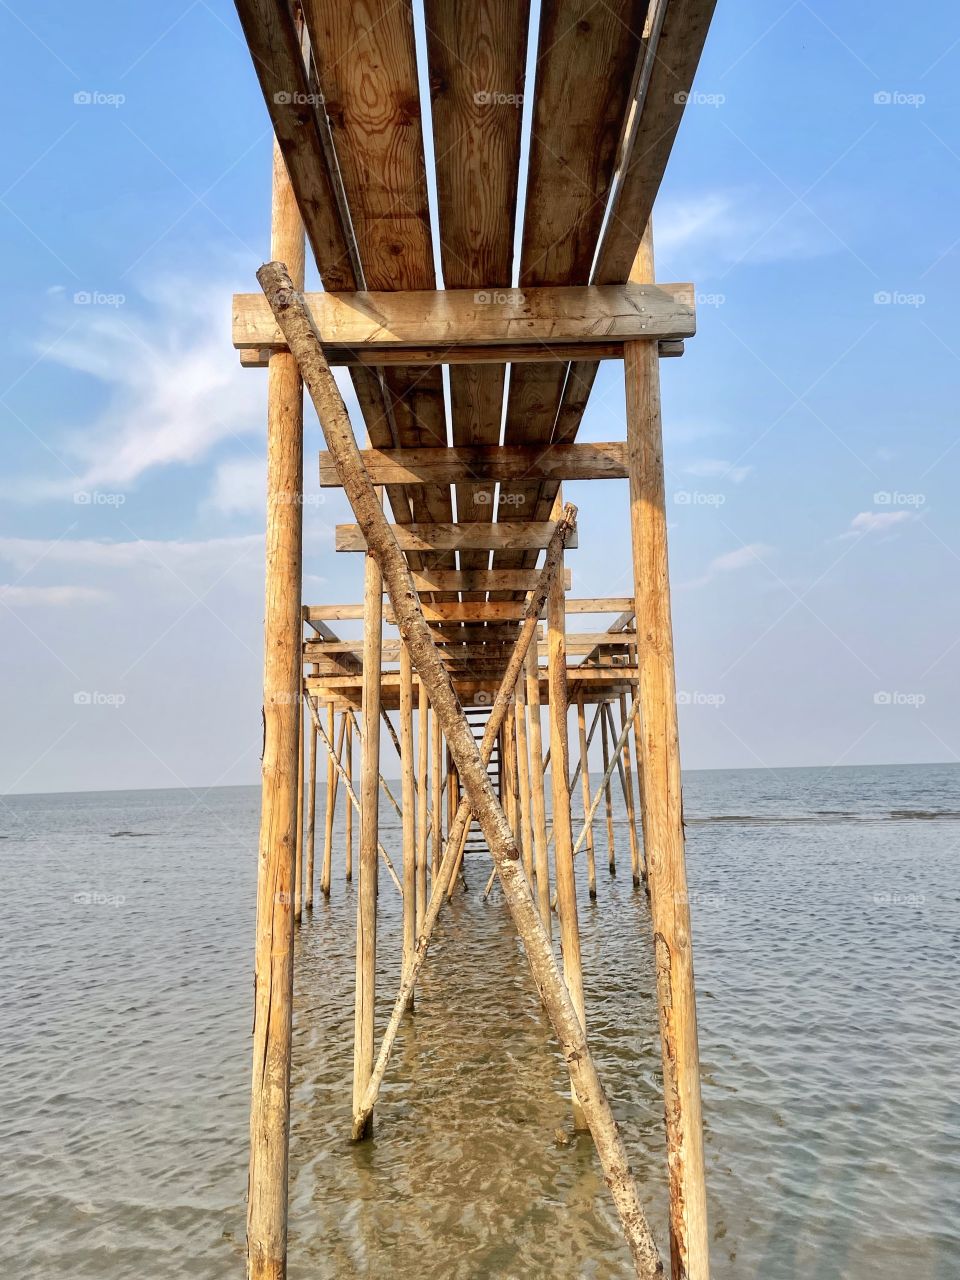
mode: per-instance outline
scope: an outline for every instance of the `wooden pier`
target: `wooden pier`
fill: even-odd
[[[586,893],[597,896],[597,861],[616,874],[628,851],[635,890],[647,893],[652,918],[665,1098],[665,1175],[670,1199],[669,1272],[675,1280],[707,1280],[709,1268],[694,978],[685,867],[664,493],[659,364],[695,334],[694,286],[656,282],[650,218],[707,32],[715,0],[542,0],[533,83],[527,78],[529,0],[301,0],[235,0],[275,135],[271,261],[257,273],[262,291],[233,299],[233,339],[244,367],[268,369],[263,791],[257,898],[256,993],[248,1214],[248,1273],[252,1280],[286,1277],[293,969],[297,923],[323,899],[337,876],[358,886],[352,1139],[375,1141],[375,1108],[397,1033],[411,1010],[436,921],[470,863],[484,868],[468,891],[489,893],[497,878],[570,1073],[572,1126],[590,1132],[639,1277],[664,1274],[614,1115],[591,1057],[580,953],[576,861],[584,860]],[[578,513],[563,497],[563,482],[602,481],[624,500],[624,565],[633,594],[609,599],[571,592]],[[349,499],[355,522],[336,527],[336,552],[363,559],[353,603],[301,600],[304,463]],[[623,361],[627,438],[579,444],[576,436],[601,359]],[[401,982],[396,993],[376,990],[379,892],[402,896]],[[327,446],[319,458],[303,458],[303,390],[315,405]],[[401,816],[400,847],[384,848],[377,823],[382,794]],[[341,365],[352,381],[363,420],[352,424],[330,367]],[[382,775],[380,743],[392,737],[400,762],[399,796]],[[533,95],[525,190],[519,190],[523,94]],[[615,848],[612,804],[619,786],[628,818],[626,848]],[[416,29],[422,23],[430,98],[421,100]],[[437,280],[429,192],[436,190],[441,280]],[[304,294],[306,245],[324,291]],[[432,131],[435,173],[428,183],[423,137],[425,113]],[[393,1000],[382,1041],[375,1038],[375,1002]],[[334,623],[362,622],[360,639],[341,638]],[[336,806],[345,813],[345,848],[335,845]],[[570,811],[578,787],[586,819],[580,830]],[[522,194],[521,251],[514,262],[514,233]],[[583,616],[610,618],[604,630],[585,630]],[[326,801],[317,827],[317,786]]]

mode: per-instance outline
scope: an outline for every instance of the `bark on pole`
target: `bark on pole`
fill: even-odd
[[[286,351],[270,356],[268,379],[262,793],[258,861],[254,978],[255,994],[247,1217],[247,1269],[250,1280],[283,1280],[286,1275],[290,1068],[292,1013],[294,860],[296,839],[296,788],[302,660],[300,638],[302,541],[302,505],[303,391],[296,359]],[[304,232],[279,148],[275,143],[273,159],[272,257],[284,259],[296,286],[303,285]]]
[[[400,717],[403,884],[402,973],[408,973],[411,967],[416,938],[416,829],[415,775],[412,718],[413,710],[413,684],[412,665],[409,652],[405,645],[401,645],[400,658]],[[411,1012],[414,1007],[414,993],[411,988],[406,1008]]]
[[[530,763],[529,759],[525,678],[522,672],[516,684],[516,704],[515,709],[517,736],[517,751],[519,770],[523,863],[528,882],[533,883],[533,842],[531,809]]]
[[[303,709],[304,694],[298,700],[298,726],[297,799],[297,824],[295,850],[295,880],[294,911],[295,923],[300,924],[302,917],[303,895],[303,856],[304,814],[304,740],[306,732],[306,725]]]
[[[431,883],[435,880],[439,869],[442,841],[442,728],[439,720],[434,713],[431,725],[431,761],[432,769],[431,778],[432,786],[431,797],[432,841]]]
[[[328,752],[327,765],[325,819],[324,852],[321,876],[321,892],[325,898],[329,898],[331,887],[333,833],[337,774],[333,754]],[[332,743],[335,731],[335,713],[333,701],[328,704],[328,716],[327,733]],[[316,729],[314,725],[312,733],[312,742],[316,742]]]
[[[654,941],[664,1081],[670,1201],[671,1266],[674,1280],[709,1280],[709,1254],[697,1026],[690,918],[685,859],[673,639],[670,601],[658,345],[649,341],[626,342],[624,352],[628,454],[641,725],[642,820]],[[649,226],[630,279],[654,280],[652,236]]]
[[[539,669],[537,647],[533,645],[527,655],[526,689],[530,713],[530,735],[533,826],[537,900],[543,925],[549,937],[552,933],[552,921],[549,867],[542,760],[543,755],[539,684]]]
[[[524,876],[519,853],[440,654],[425,621],[407,561],[384,514],[362,462],[343,401],[325,359],[313,322],[282,264],[274,263],[262,267],[257,275],[310,392],[340,480],[368,545],[370,558],[376,559],[389,593],[401,635],[421,680],[427,685],[435,713],[454,756],[467,799],[497,863],[505,899],[523,943],[535,981],[562,1048],[576,1092],[591,1129],[603,1168],[639,1277],[662,1275],[662,1265],[642,1208],[623,1142],[593,1062],[578,1013],[572,1002]]]
[[[360,843],[357,930],[353,1101],[355,1109],[363,1096],[373,1068],[376,967],[378,868],[378,830],[382,609],[382,578],[378,559],[368,552],[365,559],[362,709]],[[363,1137],[373,1134],[371,1113]],[[380,501],[371,488],[375,504]]]

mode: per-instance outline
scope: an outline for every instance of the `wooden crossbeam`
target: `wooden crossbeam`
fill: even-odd
[[[502,656],[509,656],[514,644],[510,641],[457,643],[455,637],[448,643],[444,643],[435,634],[442,657],[449,660],[474,660],[484,658],[497,659]],[[594,653],[597,648],[626,650],[628,641],[586,633],[581,636],[572,635],[568,638],[567,653],[575,655],[586,655]],[[304,645],[304,661],[314,661],[338,654],[353,654],[359,657],[362,649],[362,641],[319,642],[307,641]],[[386,662],[397,661],[400,655],[401,642],[397,640],[384,640],[382,644],[382,660]],[[546,655],[546,647],[541,645],[540,657]]]
[[[638,678],[638,669],[634,666],[586,667],[577,666],[568,669],[568,679],[571,684],[624,683],[635,683]],[[315,695],[326,689],[342,690],[362,687],[362,678],[358,676],[321,676],[306,676],[304,683],[308,693]],[[400,671],[386,671],[381,673],[381,687],[399,689],[400,681]],[[481,691],[488,686],[474,678],[456,682],[458,689]],[[547,674],[544,670],[540,675],[540,684],[547,688]],[[414,682],[419,682],[420,676],[414,673]]]
[[[623,479],[628,475],[624,442],[609,442],[553,446],[486,446],[388,450],[366,449],[361,455],[372,482],[379,485],[461,484],[493,484],[504,481]],[[321,487],[339,487],[340,483],[331,455],[321,451],[319,463]],[[493,494],[474,495],[474,505],[491,505]]]
[[[536,570],[493,571],[486,569],[443,570],[424,569],[413,573],[415,587],[420,592],[454,591],[475,592],[484,592],[496,590],[531,591],[536,586],[538,575]],[[572,586],[572,573],[570,569],[564,569],[564,587],[568,592]]]
[[[401,549],[406,552],[428,553],[467,549],[485,550],[498,549],[525,550],[543,550],[548,544],[557,524],[553,521],[505,522],[487,524],[415,523],[395,527],[393,531]],[[345,552],[365,552],[367,547],[361,528],[356,524],[341,524],[336,526],[335,550]],[[578,545],[575,532],[567,547]]]
[[[341,357],[362,351],[373,355],[383,364],[385,352],[402,350],[404,364],[417,363],[410,353],[423,352],[423,363],[443,363],[444,353],[456,348],[493,349],[501,361],[504,348],[528,349],[530,360],[543,360],[550,345],[613,344],[641,338],[684,339],[696,334],[694,288],[692,283],[538,287],[521,290],[486,289],[402,290],[394,292],[312,293],[305,296],[329,363],[347,363]],[[233,295],[233,346],[238,349],[287,349],[281,330],[262,294]]]

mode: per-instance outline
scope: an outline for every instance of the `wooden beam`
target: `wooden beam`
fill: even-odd
[[[628,685],[637,679],[638,671],[637,667],[589,667],[576,666],[568,670],[568,682],[575,686],[597,684]],[[322,696],[325,690],[359,689],[363,687],[363,676],[316,676],[306,677],[305,684],[308,692],[313,696]],[[489,682],[479,678],[456,678],[457,689],[466,692],[482,693],[490,688]],[[379,672],[381,689],[400,690],[400,671],[389,671]],[[545,673],[540,672],[541,694],[550,692]],[[415,672],[414,677],[415,685],[420,679]]]
[[[415,769],[412,720],[413,716],[413,694],[412,667],[409,650],[405,644],[401,650],[400,713],[402,833],[403,896],[402,909],[402,969],[405,975],[411,970],[416,938],[416,898],[417,894]],[[406,1010],[411,1013],[414,1008],[414,991],[411,986]]]
[[[542,550],[548,544],[555,528],[555,521],[530,521],[526,522],[500,522],[482,525],[439,523],[414,523],[394,528],[399,547],[406,552],[432,553],[462,549],[477,549],[482,550],[501,549]],[[339,523],[336,527],[336,550],[344,552],[362,552],[367,549],[360,525]],[[575,534],[571,545],[576,546]]]
[[[634,602],[630,597],[598,597],[596,598],[583,598],[567,599],[565,609],[567,614],[580,614],[621,613],[628,609],[632,611]]]
[[[442,363],[444,354],[455,348],[481,351],[502,348],[529,349],[530,359],[543,360],[545,347],[620,343],[641,338],[685,339],[696,334],[694,286],[690,284],[627,284],[560,286],[507,290],[461,289],[339,293],[313,293],[305,295],[327,359],[332,365],[340,362],[339,357],[363,351],[382,363],[385,353],[400,351],[405,363],[414,363],[410,353],[425,352],[425,363]],[[283,336],[262,294],[234,294],[232,342],[236,349],[286,349]]]
[[[506,589],[527,592],[535,587],[538,575],[536,570],[518,570],[497,572],[489,569],[479,568],[458,570],[428,569],[412,573],[417,592],[444,591],[483,592]],[[564,572],[565,591],[572,588],[572,572],[567,568]]]
[[[361,456],[373,483],[402,485],[471,483],[481,488],[473,499],[474,505],[492,505],[493,495],[482,491],[482,485],[512,480],[559,480],[625,479],[627,475],[625,446],[621,441],[544,447],[520,446],[467,446],[423,449],[363,450]],[[324,451],[319,454],[320,486],[326,488],[341,487],[331,455]]]

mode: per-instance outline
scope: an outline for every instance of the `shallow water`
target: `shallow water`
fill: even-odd
[[[960,1117],[956,1100],[960,997],[960,767],[921,767],[692,773],[684,781],[697,968],[714,1277],[765,1280],[952,1279],[960,1274]],[[0,1147],[0,1241],[19,1278],[242,1275],[252,978],[251,967],[258,790],[244,788],[8,798],[0,808],[3,926],[0,932]],[[479,901],[486,872],[478,857],[432,949],[415,1014],[400,1037],[370,1145],[348,1144],[355,893],[336,868],[332,900],[307,918],[298,937],[290,1276],[609,1277],[630,1273],[589,1140],[569,1140],[566,1080],[498,891]],[[598,903],[580,900],[590,1036],[661,1242],[665,1219],[659,1064],[646,903],[630,886],[622,813],[617,828],[620,875],[607,875],[603,827],[598,830]],[[380,934],[382,1021],[398,976],[398,896],[384,877]],[[400,849],[393,813],[383,810],[384,844]]]

